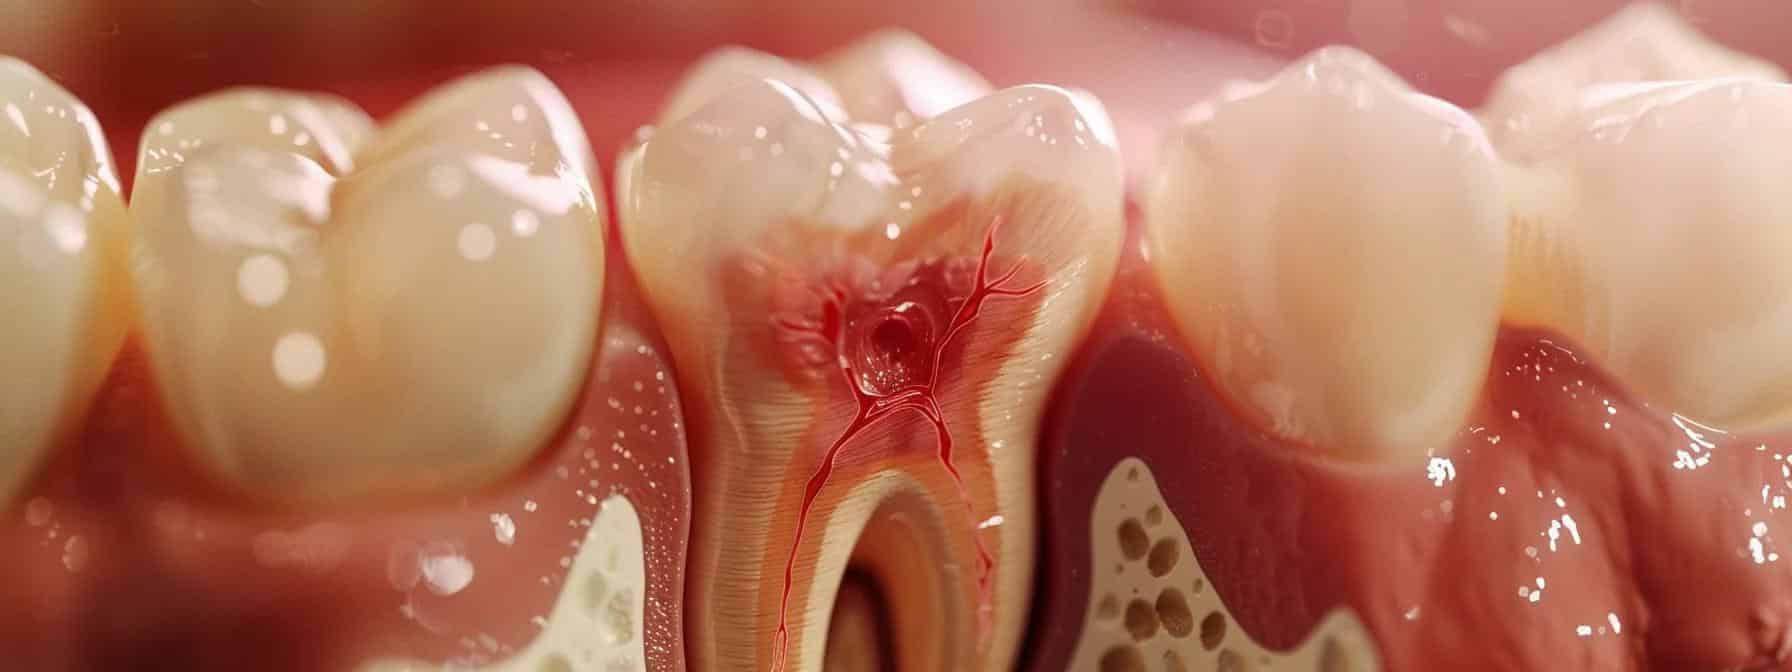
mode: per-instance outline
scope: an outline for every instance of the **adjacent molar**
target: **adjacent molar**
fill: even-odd
[[[1587,107],[1556,146],[1516,169],[1516,218],[1526,235],[1514,249],[1509,313],[1514,321],[1563,330],[1650,402],[1674,412],[1731,429],[1786,421],[1792,414],[1792,359],[1784,354],[1783,337],[1792,326],[1792,276],[1784,268],[1792,252],[1792,209],[1779,197],[1781,176],[1792,170],[1792,85],[1753,80],[1637,84],[1605,91],[1603,103]]]
[[[54,443],[79,422],[122,343],[129,320],[129,287],[125,262],[127,227],[110,153],[96,118],[82,103],[31,66],[11,58],[0,58],[0,217],[0,313],[12,320],[7,347],[0,349],[0,378],[6,381],[0,404],[0,508],[4,508]]]
[[[1776,66],[1710,41],[1666,6],[1647,2],[1629,5],[1602,22],[1504,72],[1496,82],[1481,116],[1504,157],[1524,161],[1536,153],[1551,151],[1555,130],[1580,118],[1588,101],[1585,89],[1599,84],[1641,81],[1686,80],[1732,77],[1780,81],[1786,74]]]
[[[397,116],[385,133],[374,135],[366,115],[335,99],[264,90],[237,90],[171,108],[148,124],[131,212],[139,231],[135,267],[147,347],[174,422],[195,452],[227,482],[263,499],[312,504],[376,495],[401,496],[491,483],[526,461],[558,426],[588,368],[603,288],[602,213],[588,176],[589,151],[567,102],[539,72],[501,68],[448,85]]]
[[[1262,426],[1285,438],[1348,461],[1408,463],[1441,446],[1457,432],[1484,379],[1498,319],[1508,217],[1499,165],[1476,121],[1447,103],[1416,93],[1361,52],[1327,48],[1288,67],[1275,79],[1194,108],[1170,137],[1146,206],[1147,251],[1175,321],[1222,395]]]
[[[904,669],[1005,669],[1012,664],[1026,612],[1033,550],[1033,461],[1038,423],[1052,382],[1100,303],[1119,251],[1122,229],[1120,164],[1105,114],[1087,96],[1041,85],[1003,90],[925,120],[932,102],[964,90],[926,92],[931,69],[888,72],[891,92],[836,95],[835,84],[788,63],[736,53],[709,59],[673,97],[659,127],[621,158],[617,192],[624,244],[668,340],[686,395],[691,430],[695,503],[690,587],[693,662],[697,669],[821,669],[832,612],[851,622],[841,635],[861,644],[867,620],[887,623]],[[882,583],[888,612],[880,619],[834,604],[847,568]],[[874,123],[851,123],[841,110],[864,110]]]

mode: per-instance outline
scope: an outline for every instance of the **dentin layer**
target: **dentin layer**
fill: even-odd
[[[1119,164],[1104,115],[1087,97],[1046,86],[1001,91],[902,130],[843,124],[835,96],[814,78],[798,85],[741,74],[767,70],[756,56],[729,76],[695,72],[688,86],[724,85],[675,94],[663,123],[621,161],[617,186],[624,240],[654,311],[662,320],[688,396],[698,490],[692,571],[692,658],[699,669],[820,669],[836,592],[849,566],[872,576],[889,598],[887,616],[901,670],[1000,669],[1010,665],[1026,610],[1033,536],[1031,479],[1035,433],[1046,390],[1104,289],[1121,233]],[[740,65],[723,55],[704,67]]]

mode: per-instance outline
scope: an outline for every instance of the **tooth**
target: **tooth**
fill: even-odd
[[[20,489],[53,444],[77,425],[122,343],[129,320],[129,289],[125,267],[125,216],[110,155],[97,120],[85,106],[34,68],[12,58],[0,58],[0,310],[11,322],[7,347],[0,351],[0,377],[7,381],[0,405],[0,509]]]
[[[492,483],[530,458],[557,426],[588,366],[603,284],[602,213],[583,171],[589,154],[567,102],[536,72],[510,68],[458,81],[398,115],[387,132],[366,141],[359,162],[295,140],[297,131],[349,145],[366,134],[364,117],[338,101],[269,92],[228,93],[184,105],[151,122],[132,211],[140,232],[136,262],[146,344],[174,420],[193,450],[226,482],[264,499],[313,505],[383,495],[397,498]],[[179,148],[196,142],[205,147],[188,155]]]
[[[1783,354],[1782,335],[1792,328],[1792,275],[1784,270],[1784,260],[1792,255],[1791,209],[1778,198],[1779,176],[1792,167],[1792,86],[1755,80],[1716,81],[1635,85],[1584,111],[1560,145],[1519,169],[1519,220],[1527,223],[1532,237],[1513,256],[1514,295],[1530,299],[1511,311],[1559,330],[1581,343],[1633,390],[1667,410],[1733,430],[1786,421],[1792,413],[1792,357]]]
[[[848,114],[855,120],[881,123],[898,128],[905,128],[988,94],[992,88],[983,77],[963,64],[951,59],[914,34],[896,29],[887,29],[870,35],[823,59],[817,69],[838,92]]]
[[[828,82],[808,68],[773,55],[738,47],[724,47],[708,54],[690,69],[674,88],[659,116],[661,121],[683,119],[718,97],[740,87],[762,80],[776,80],[800,92],[828,112],[829,118],[841,118],[844,114],[842,103]]]
[[[722,48],[703,58],[681,81],[660,114],[660,120],[684,119],[706,103],[736,87],[762,79],[777,80],[809,97],[830,118],[902,129],[988,94],[991,86],[977,72],[943,54],[916,35],[902,30],[886,29],[859,40],[811,65],[789,61],[772,55],[736,47]]]
[[[1415,93],[1359,51],[1326,49],[1309,56],[1254,90],[1194,108],[1169,140],[1147,204],[1146,233],[1149,255],[1175,321],[1223,395],[1267,430],[1335,458],[1363,462],[1410,462],[1456,433],[1483,381],[1497,324],[1508,217],[1498,164],[1475,120],[1446,103]]]
[[[1628,6],[1586,31],[1504,72],[1496,82],[1481,116],[1504,158],[1526,161],[1534,153],[1550,151],[1554,129],[1580,118],[1587,88],[1602,84],[1644,81],[1709,79],[1730,77],[1782,81],[1786,74],[1776,65],[1730,49],[1706,38],[1671,9],[1654,3],[1637,3]]]
[[[1007,89],[888,136],[853,125],[795,85],[758,78],[719,92],[680,92],[674,99],[695,102],[622,157],[616,178],[623,239],[651,307],[661,321],[687,394],[696,482],[690,590],[692,631],[705,634],[689,650],[696,669],[820,669],[835,589],[850,565],[886,580],[892,631],[929,634],[898,637],[898,657],[924,669],[1006,669],[1012,662],[1030,590],[1034,440],[1050,384],[1094,315],[1117,257],[1122,230],[1120,164],[1104,112],[1090,98],[1042,85]],[[982,307],[961,317],[962,332],[947,332],[957,306]],[[953,473],[941,465],[942,446],[950,448]]]

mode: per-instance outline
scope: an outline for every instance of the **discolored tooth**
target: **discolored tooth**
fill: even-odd
[[[5,508],[56,442],[79,422],[120,347],[129,323],[129,287],[125,263],[127,228],[116,175],[98,122],[85,105],[31,66],[11,58],[0,58],[0,311],[11,322],[7,344],[0,353],[0,457],[0,508]]]
[[[624,244],[665,334],[686,393],[695,480],[690,597],[693,665],[700,670],[815,670],[847,661],[823,659],[837,589],[848,570],[878,577],[897,661],[917,669],[1006,669],[1012,665],[1027,609],[1032,561],[1034,440],[1051,383],[1093,317],[1117,259],[1122,232],[1120,164],[1104,112],[1089,98],[1043,85],[1003,90],[894,133],[853,124],[800,87],[774,79],[752,79],[719,93],[660,127],[619,162],[617,198]]]
[[[365,117],[339,101],[266,91],[225,93],[181,106],[151,122],[131,213],[140,232],[135,265],[146,345],[174,421],[193,450],[226,482],[259,499],[311,505],[408,496],[493,483],[528,460],[558,426],[589,364],[603,286],[602,214],[585,172],[590,156],[570,107],[538,72],[505,69],[460,80],[400,113],[385,133],[352,147],[366,132]]]
[[[1557,131],[1574,132],[1570,126],[1583,116],[1587,89],[1598,85],[1640,81],[1695,80],[1731,77],[1783,81],[1786,73],[1774,64],[1725,47],[1707,38],[1667,6],[1643,1],[1627,6],[1600,23],[1504,72],[1496,81],[1481,115],[1491,136],[1505,158],[1526,161],[1538,153],[1552,151]]]
[[[881,123],[897,128],[905,128],[986,95],[992,90],[989,83],[971,68],[950,58],[913,33],[897,29],[887,29],[869,35],[822,59],[817,69],[838,93],[848,114],[855,120]]]
[[[1223,396],[1267,431],[1337,459],[1371,463],[1412,463],[1456,433],[1483,381],[1497,325],[1508,218],[1499,165],[1477,123],[1463,111],[1413,91],[1366,55],[1346,49],[1323,49],[1293,64],[1267,83],[1194,108],[1169,139],[1146,205],[1146,249],[1177,326]]]
[[[1784,353],[1783,335],[1792,329],[1792,276],[1784,268],[1792,251],[1792,210],[1778,197],[1780,176],[1792,167],[1792,85],[1754,80],[1718,80],[1703,82],[1640,84],[1607,92],[1602,103],[1585,109],[1558,146],[1518,169],[1518,217],[1531,235],[1513,256],[1515,318],[1563,331],[1647,400],[1667,410],[1732,430],[1781,423],[1792,417],[1792,357]]]

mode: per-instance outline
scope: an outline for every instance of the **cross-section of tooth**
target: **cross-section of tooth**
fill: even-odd
[[[1792,208],[1780,197],[1782,177],[1792,170],[1792,85],[1748,79],[1635,85],[1584,111],[1564,143],[1519,169],[1517,217],[1526,236],[1513,255],[1512,319],[1559,329],[1582,344],[1647,401],[1669,411],[1734,430],[1792,419],[1792,358],[1783,343],[1792,326],[1792,276],[1785,263],[1792,255]]]
[[[1689,80],[1731,77],[1781,81],[1786,75],[1779,67],[1711,41],[1669,8],[1649,1],[1627,6],[1599,24],[1501,74],[1482,113],[1490,135],[1506,158],[1523,160],[1538,152],[1550,151],[1557,128],[1578,118],[1587,103],[1586,90],[1596,85],[1637,81]]]
[[[546,79],[531,70],[500,69],[448,85],[398,115],[386,132],[373,137],[365,116],[339,100],[272,91],[232,91],[176,107],[149,123],[132,211],[139,233],[134,267],[142,300],[145,339],[172,416],[191,447],[226,481],[264,499],[315,504],[380,495],[406,496],[493,482],[528,459],[558,424],[587,368],[598,318],[603,274],[601,210],[588,178],[589,152],[570,107]]]
[[[9,319],[8,338],[0,353],[0,508],[4,508],[54,442],[78,422],[119,348],[129,321],[125,255],[125,216],[110,155],[97,121],[85,106],[38,71],[16,59],[0,58],[0,241],[0,313]]]
[[[1171,135],[1146,205],[1148,252],[1176,323],[1222,394],[1246,414],[1282,437],[1349,461],[1411,463],[1457,431],[1484,378],[1497,323],[1508,216],[1498,163],[1476,121],[1457,108],[1414,92],[1362,53],[1328,48],[1309,56],[1260,86],[1196,107]]]
[[[1118,253],[1122,230],[1120,165],[1106,118],[1097,102],[1061,89],[1033,85],[1000,91],[925,120],[922,107],[903,108],[919,122],[895,132],[841,117],[832,88],[818,94],[776,78],[746,78],[724,89],[681,93],[660,126],[618,165],[618,200],[624,240],[646,296],[664,328],[689,402],[695,502],[690,589],[691,659],[698,670],[822,670],[835,594],[849,566],[881,581],[898,658],[917,669],[1005,669],[1012,665],[1027,607],[1032,558],[1033,465],[1037,427],[1051,383],[1100,302]],[[881,103],[867,108],[880,124],[899,112]],[[890,84],[907,92],[923,83]]]

